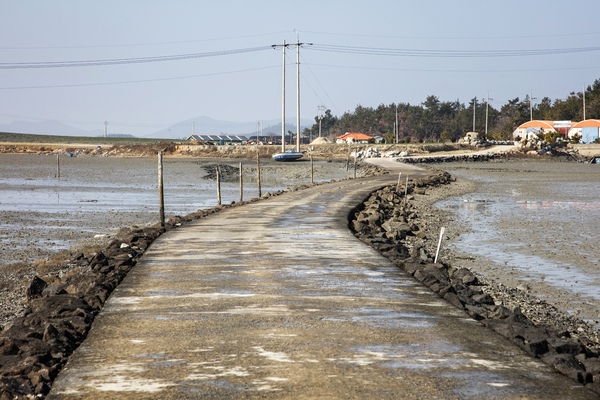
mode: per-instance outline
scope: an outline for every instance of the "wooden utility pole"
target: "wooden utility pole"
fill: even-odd
[[[240,162],[239,165],[239,183],[240,195],[239,199],[240,203],[243,202],[243,173],[242,162]]]
[[[163,178],[163,171],[162,152],[158,152],[158,184],[159,206],[159,216],[161,225],[165,225],[164,204]]]
[[[311,175],[310,173],[311,180],[311,184],[315,183],[314,182],[314,171],[313,156],[311,151],[310,156],[310,161]]]
[[[256,157],[257,165],[257,177],[258,193],[258,197],[262,197],[261,184],[261,176],[260,165],[259,148],[257,144],[257,153]]]
[[[217,201],[218,205],[221,205],[221,186],[220,169],[218,165],[214,168],[216,168],[216,172],[217,190]]]

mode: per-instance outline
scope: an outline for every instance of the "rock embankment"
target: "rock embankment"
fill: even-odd
[[[414,157],[404,157],[397,159],[401,162],[409,164],[439,163],[450,162],[466,162],[464,161],[477,162],[488,161],[500,158],[504,158],[507,156],[504,154],[495,154],[473,154],[451,155],[434,156],[426,157],[412,156]]]
[[[561,313],[555,308],[541,300],[532,298],[519,290],[490,282],[467,268],[455,267],[441,261],[435,263],[432,255],[435,251],[440,222],[430,220],[424,211],[412,206],[413,194],[422,193],[435,186],[449,183],[454,180],[448,173],[442,172],[428,178],[416,180],[405,189],[409,196],[404,197],[405,190],[403,186],[389,186],[373,193],[350,217],[350,225],[359,239],[370,244],[402,269],[450,303],[463,310],[473,318],[502,335],[530,354],[553,366],[558,371],[600,394],[600,342],[597,331],[592,327],[568,315]]]
[[[183,217],[173,217],[163,226],[159,225],[138,229],[124,229],[124,233],[99,252],[88,254],[80,253],[68,261],[59,274],[34,278],[27,290],[26,310],[22,316],[15,318],[9,328],[0,334],[0,399],[18,399],[41,398],[49,392],[53,381],[72,353],[84,340],[95,317],[101,310],[109,296],[136,263],[153,241],[166,231],[176,228],[186,222],[200,218],[234,205],[214,207],[208,210],[201,210]],[[275,194],[266,193],[263,197],[269,197]],[[253,199],[240,204],[257,201]]]
[[[554,156],[563,158],[570,161],[583,162],[590,162],[591,158],[580,156],[577,150],[556,148],[551,150],[537,151],[531,151],[527,152],[523,149],[516,150],[509,152],[494,152],[479,154],[475,153],[471,154],[437,155],[400,157],[398,161],[409,164],[430,164],[439,163],[462,162],[481,162],[505,159],[508,158],[522,158],[545,157]]]

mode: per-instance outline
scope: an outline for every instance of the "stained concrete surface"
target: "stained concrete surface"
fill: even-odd
[[[420,398],[585,399],[598,397],[532,357],[438,297],[365,244],[357,240],[347,228],[347,213],[374,189],[397,180],[396,174],[385,177],[344,181],[287,194],[242,207],[230,209],[171,231],[157,240],[110,298],[86,339],[56,380],[49,399],[303,398]]]

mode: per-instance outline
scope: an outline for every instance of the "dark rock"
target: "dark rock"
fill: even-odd
[[[586,372],[584,366],[570,354],[548,354],[542,358],[543,361],[554,366],[556,370],[582,384],[591,383],[593,382],[593,376],[588,372]]]
[[[539,357],[549,351],[547,339],[542,339],[540,340],[533,341],[528,343],[528,352],[536,357]]]
[[[42,296],[46,297],[59,294],[65,294],[68,292],[65,290],[65,286],[66,285],[63,284],[59,285],[48,286],[42,290]]]
[[[455,293],[449,292],[448,292],[442,297],[451,304],[458,308],[463,309],[463,304]]]
[[[548,342],[550,349],[558,354],[568,354],[575,355],[580,354],[585,352],[585,347],[580,343],[573,340],[566,340],[558,338],[549,338]]]
[[[421,264],[417,262],[413,260],[415,259],[409,259],[404,261],[404,270],[411,275],[414,275],[415,271],[422,268],[422,264]]]
[[[42,340],[46,342],[53,340],[59,337],[60,333],[59,332],[52,324],[48,323],[47,323],[45,327],[43,335]]]
[[[485,294],[476,294],[472,296],[472,299],[476,302],[482,304],[494,305],[494,301],[492,297],[488,294],[484,293]]]
[[[506,318],[506,322],[512,324],[519,324],[531,326],[535,325],[527,318],[527,317],[523,315],[519,307],[518,307],[513,310],[511,315],[510,316]]]
[[[600,375],[600,358],[587,358],[582,361],[583,365],[585,366],[585,370],[593,375]]]
[[[488,314],[486,309],[482,307],[470,305],[466,304],[465,308],[468,314],[473,318],[478,321],[486,318]]]
[[[68,294],[64,294],[34,300],[30,302],[33,313],[42,313],[49,317],[56,317],[65,312],[77,310],[79,308],[87,311],[91,311],[90,306],[80,298],[76,296]]]
[[[28,300],[36,298],[41,296],[43,291],[48,285],[44,280],[37,276],[35,276],[27,290],[26,295]]]
[[[497,306],[489,313],[489,318],[496,319],[500,320],[508,318],[513,313],[505,307],[501,306]]]

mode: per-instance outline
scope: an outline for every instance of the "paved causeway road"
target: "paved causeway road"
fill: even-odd
[[[158,239],[113,294],[97,318],[87,338],[55,382],[50,399],[135,399],[252,398],[334,399],[420,398],[583,399],[596,397],[468,317],[404,273],[370,247],[356,239],[347,228],[347,213],[374,189],[397,181],[396,173],[385,177],[353,180],[319,186],[224,211],[169,232]]]

